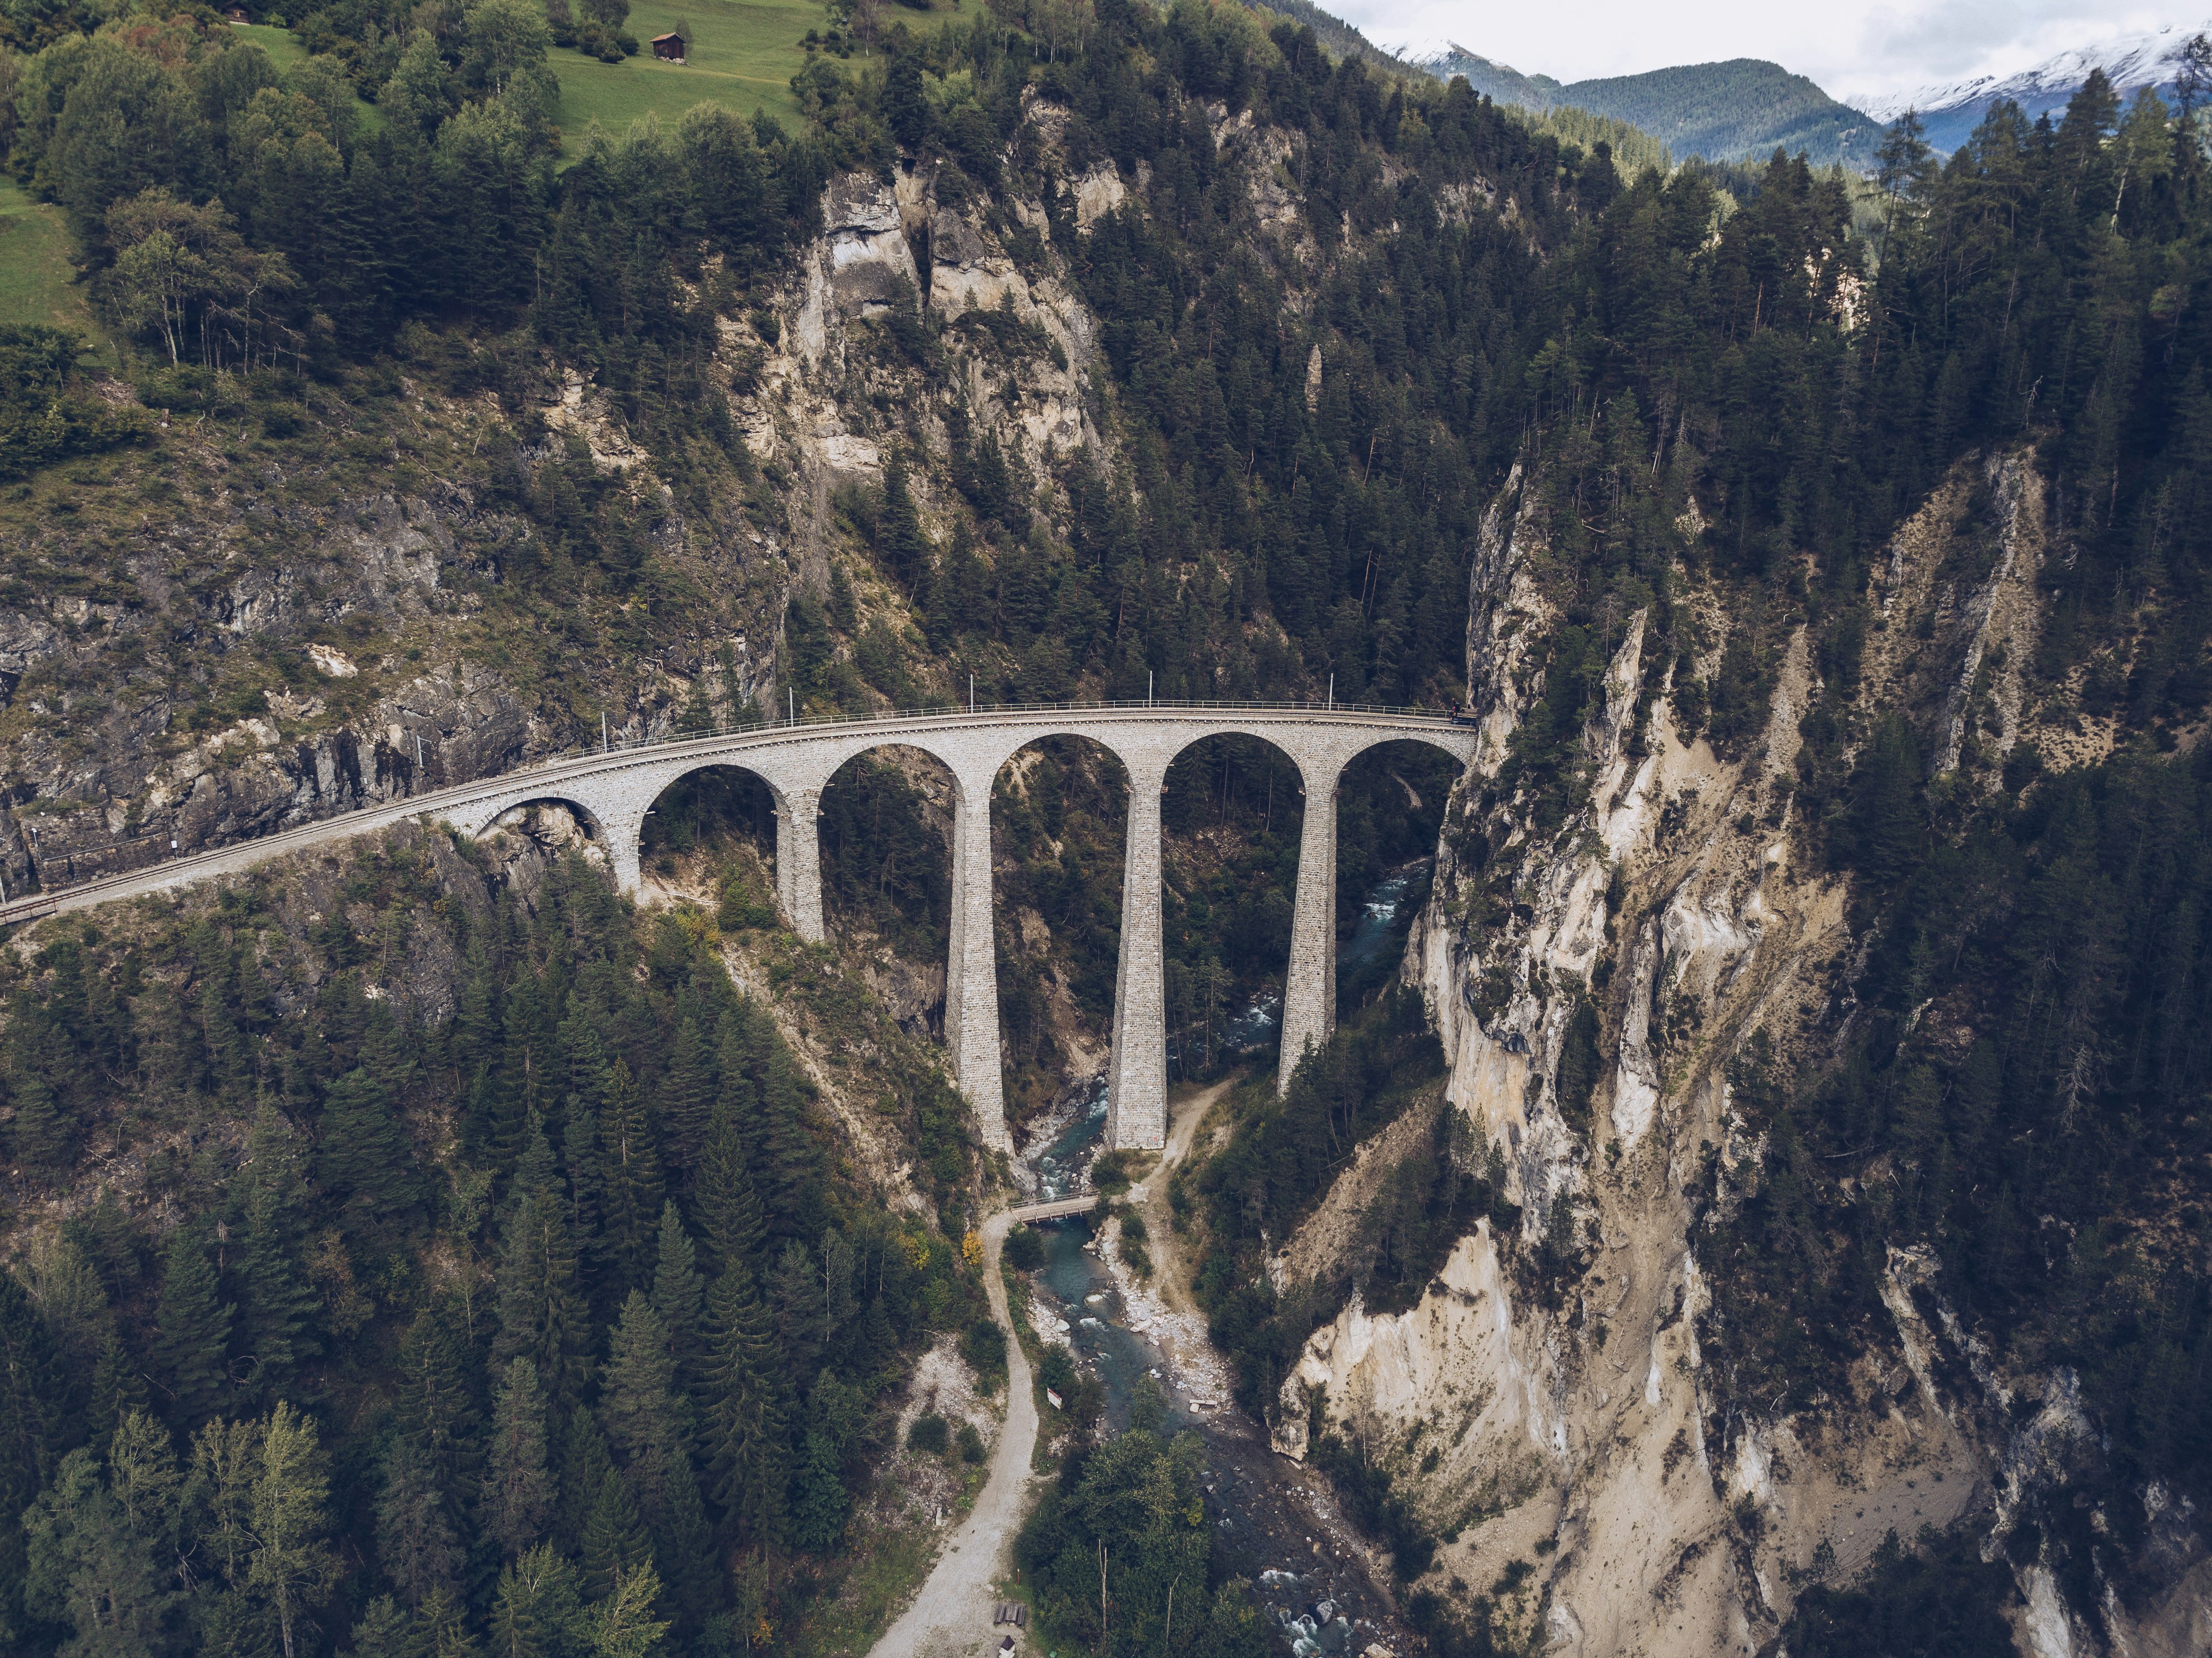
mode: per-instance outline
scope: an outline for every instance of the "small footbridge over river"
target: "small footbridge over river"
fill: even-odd
[[[775,800],[777,900],[789,926],[811,943],[825,938],[817,815],[822,791],[839,768],[863,752],[894,744],[919,750],[939,760],[953,777],[952,898],[945,1027],[953,1074],[991,1145],[1006,1147],[993,914],[990,803],[997,773],[1020,749],[1045,737],[1075,737],[1097,743],[1126,767],[1130,790],[1115,1019],[1109,1074],[1108,1145],[1158,1148],[1165,1137],[1167,1039],[1161,928],[1161,796],[1170,764],[1187,746],[1208,738],[1243,734],[1273,745],[1298,768],[1305,803],[1281,1024],[1284,1081],[1307,1046],[1325,1041],[1334,1027],[1336,787],[1346,764],[1371,746],[1410,739],[1443,750],[1465,765],[1475,751],[1477,728],[1435,712],[1332,704],[1144,702],[920,711],[845,720],[810,720],[576,753],[70,887],[0,902],[0,926],[179,887],[411,819],[442,823],[465,836],[481,836],[516,809],[545,802],[568,807],[603,847],[623,892],[638,890],[643,822],[661,794],[686,775],[709,767],[734,767],[759,776]]]

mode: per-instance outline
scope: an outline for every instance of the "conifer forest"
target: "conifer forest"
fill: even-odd
[[[1207,737],[1176,756],[1161,792],[1169,1145],[1062,1151],[1103,1090],[1115,1021],[1129,775],[1099,744],[1054,735],[1000,768],[988,805],[1007,1151],[992,1145],[946,1056],[957,787],[915,748],[870,750],[819,791],[823,943],[799,937],[778,867],[788,806],[734,765],[692,774],[654,801],[631,893],[580,811],[520,808],[475,838],[416,818],[182,885],[0,926],[0,1650],[35,1658],[624,1658],[1018,1650],[1036,1655],[2185,1652],[2212,1619],[2212,44],[2170,86],[2123,94],[2092,70],[2061,112],[1998,103],[1954,155],[1900,117],[1867,168],[1687,158],[1596,114],[1532,115],[1403,65],[1311,7],[1205,0],[847,0],[782,8],[593,0],[0,1],[0,908],[580,751],[895,710],[1071,702],[1296,701],[1458,714],[1477,757],[1390,742],[1349,764],[1333,802],[1335,1035],[1277,1057],[1309,800],[1296,762],[1256,736]],[[1017,1489],[969,1646],[897,1645],[933,1600],[1003,1479]],[[1068,1158],[1099,1207],[1009,1231],[1005,1211],[1061,1193]],[[1125,1375],[1101,1320],[1152,1343]]]

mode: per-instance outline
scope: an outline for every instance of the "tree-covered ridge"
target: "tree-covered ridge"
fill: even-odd
[[[1842,779],[1870,733],[1854,704],[1868,630],[1867,584],[1896,527],[1962,452],[2024,446],[2049,480],[2055,556],[2039,577],[2053,608],[2036,668],[2037,697],[2124,714],[2124,728],[2171,733],[2194,718],[2206,698],[2203,534],[2191,502],[2205,471],[2204,326],[2182,303],[2198,280],[2207,208],[2202,149],[2153,100],[2121,114],[2108,93],[2093,86],[2063,122],[2028,128],[2003,112],[1942,169],[1904,131],[1888,150],[1878,246],[1858,246],[1841,186],[1778,158],[1756,193],[1712,235],[1713,195],[1703,174],[1643,175],[1579,228],[1557,264],[1516,355],[1536,441],[1528,452],[1540,575],[1563,613],[1540,705],[1516,738],[1521,763],[1555,775],[1623,617],[1648,606],[1660,640],[1643,652],[1650,688],[1672,669],[1677,724],[1730,750],[1758,729],[1790,629],[1809,628],[1821,689],[1799,769],[1817,835],[1836,824]],[[1732,624],[1722,636],[1675,603],[1685,577],[1729,593]]]
[[[349,36],[309,29],[314,52],[286,73],[204,6],[131,8],[81,31],[19,31],[0,83],[0,139],[10,167],[34,192],[66,208],[111,318],[170,364],[246,371],[284,364],[321,370],[382,350],[410,317],[508,325],[552,284],[547,333],[574,349],[580,310],[629,336],[658,325],[672,236],[696,258],[711,246],[742,270],[777,256],[811,222],[822,175],[812,151],[775,129],[705,105],[663,139],[656,166],[614,181],[638,213],[621,257],[580,265],[555,251],[587,229],[602,155],[574,186],[556,184],[546,18],[522,0],[481,0],[393,20],[363,13]],[[635,232],[657,224],[663,239],[641,265]],[[628,265],[629,310],[613,297]],[[325,49],[376,40],[370,52]]]
[[[92,1651],[120,1626],[147,1652],[289,1649],[458,1650],[478,1640],[512,1653],[646,1651],[650,1629],[696,1652],[769,1649],[842,1547],[854,1494],[885,1430],[879,1402],[931,1328],[964,1329],[983,1308],[963,1240],[965,1179],[957,1149],[940,1227],[894,1214],[832,1158],[807,1083],[763,1009],[735,992],[694,920],[638,920],[580,863],[555,864],[537,884],[502,885],[436,843],[398,838],[335,874],[292,884],[261,878],[210,902],[62,932],[9,974],[6,1078],[19,1205],[70,1191],[69,1215],[0,1285],[2,1503],[27,1521],[0,1537],[0,1589],[11,1649]],[[939,1113],[945,1084],[893,1062],[878,1078],[889,1114]]]
[[[1629,124],[1666,144],[1675,155],[1721,161],[1761,160],[1778,149],[1823,167],[1841,164],[1857,171],[1871,165],[1883,131],[1874,118],[1833,99],[1812,81],[1765,59],[1736,58],[1721,62],[1667,68],[1632,76],[1581,81],[1558,88],[1558,101]]]

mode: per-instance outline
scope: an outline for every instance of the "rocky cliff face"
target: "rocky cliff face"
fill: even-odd
[[[1727,756],[1677,728],[1674,664],[1648,661],[1644,615],[1625,618],[1580,745],[1585,802],[1548,835],[1535,829],[1527,794],[1493,782],[1542,678],[1546,604],[1530,569],[1541,560],[1518,471],[1486,516],[1472,591],[1468,663],[1486,750],[1460,786],[1405,970],[1426,997],[1452,1066],[1446,1101],[1472,1127],[1467,1144],[1503,1153],[1522,1212],[1519,1236],[1496,1237],[1486,1221],[1460,1242],[1419,1305],[1401,1315],[1370,1316],[1356,1299],[1312,1337],[1284,1391],[1278,1448],[1305,1455],[1312,1389],[1326,1389],[1320,1424],[1367,1448],[1444,1540],[1434,1581],[1484,1588],[1516,1558],[1537,1562],[1550,1640],[1577,1653],[1766,1650],[1807,1583],[1848,1582],[1886,1536],[1966,1521],[1986,1558],[2013,1563],[2021,1650],[2035,1654],[2200,1651],[2212,1621],[2212,1574],[2191,1518],[2160,1500],[2151,1594],[2087,1605],[2008,1540],[2026,1507],[2065,1491],[2075,1457],[2097,1436],[2068,1374],[2007,1375],[1951,1310],[1928,1251],[1893,1248],[1880,1291],[1892,1323],[1852,1363],[1850,1395],[1776,1411],[1718,1384],[1700,1342],[1731,1317],[1699,1263],[1713,1212],[1699,1195],[1709,1169],[1720,1208],[1759,1183],[1766,1146],[1732,1102],[1731,1066],[1754,1042],[1804,1064],[1839,1050],[1856,1016],[1854,985],[1871,941],[1854,927],[1847,880],[1804,868],[1807,833],[1795,802],[1801,723],[1820,689],[1803,625],[1781,636],[1764,731]],[[2021,686],[2042,623],[2035,575],[2047,553],[2041,483],[2027,456],[2003,452],[1961,466],[1899,533],[1865,593],[1872,624],[1855,699],[1869,721],[1900,712],[1919,727],[1933,771],[1986,792],[2021,743],[2063,764],[2101,759],[2111,735],[2062,692],[2032,706]],[[1594,1015],[1599,1078],[1586,1101],[1563,1096],[1562,1052]],[[1710,679],[1732,625],[1710,594],[1692,592],[1708,624],[1694,671]],[[1564,1282],[1540,1282],[1534,1245],[1548,1237],[1573,1253]]]
[[[888,449],[916,440],[915,490],[927,533],[941,542],[950,416],[976,440],[990,435],[1029,489],[1048,483],[1054,462],[1102,440],[1092,319],[1065,283],[1044,203],[939,203],[927,167],[887,182],[842,174],[824,191],[822,230],[764,306],[721,323],[720,364],[756,477],[733,469],[684,500],[599,388],[544,360],[507,365],[498,392],[453,393],[449,343],[418,337],[413,373],[329,387],[300,385],[301,431],[261,434],[242,409],[171,420],[152,452],[76,467],[0,502],[0,539],[31,576],[0,597],[0,727],[12,787],[0,808],[0,877],[59,884],[509,768],[580,744],[665,736],[678,722],[775,702],[785,609],[794,590],[825,596],[842,556],[869,611],[908,621],[902,596],[871,578],[833,504],[840,485],[882,483]],[[652,592],[552,567],[532,496],[559,470],[573,489],[597,493],[663,566]],[[867,324],[927,305],[954,370],[935,398]],[[1069,185],[1061,219],[1073,230],[1127,197],[1110,165]],[[1036,252],[1019,266],[1001,232]],[[965,316],[1013,326],[957,328]]]

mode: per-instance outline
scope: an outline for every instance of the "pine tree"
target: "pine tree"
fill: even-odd
[[[771,1026],[755,1016],[750,1001],[741,999],[725,1008],[716,1029],[717,1108],[726,1111],[738,1129],[749,1167],[758,1162],[763,1144],[759,1108],[759,1084],[765,1075],[769,1054],[775,1040]]]
[[[687,1013],[679,1021],[667,1071],[663,1075],[658,1092],[658,1116],[667,1139],[671,1169],[676,1172],[678,1185],[686,1191],[706,1139],[715,1090],[714,1057],[698,1019]]]
[[[360,1054],[362,1067],[380,1091],[388,1108],[406,1098],[419,1083],[422,1069],[418,1037],[394,1014],[389,1004],[381,1000],[369,1004]]]
[[[1856,778],[1856,836],[1858,866],[1876,881],[1893,881],[1917,863],[1924,837],[1924,820],[1917,796],[1920,769],[1919,753],[1910,728],[1900,717],[1893,716],[1882,722],[1860,764]]]
[[[209,1068],[221,1093],[230,1101],[243,1101],[253,1078],[252,1048],[233,1017],[232,992],[228,972],[214,972],[208,975],[202,989],[197,1014]]]
[[[588,1278],[604,1260],[605,1244],[600,1234],[601,1169],[598,1140],[597,1111],[583,1108],[572,1095],[562,1131],[560,1166],[566,1197],[565,1218],[582,1270]]]
[[[434,1479],[442,1490],[452,1488],[471,1455],[478,1418],[471,1382],[471,1357],[450,1327],[444,1304],[418,1312],[402,1339],[398,1354],[396,1411],[401,1431],[416,1441],[428,1458]]]
[[[835,1551],[842,1538],[850,1504],[840,1473],[836,1448],[825,1434],[811,1430],[806,1436],[805,1453],[798,1473],[791,1529],[793,1546],[810,1553],[827,1554]]]
[[[562,1088],[565,1109],[571,1114],[580,1111],[594,1121],[604,1108],[611,1073],[611,1060],[601,1036],[597,1009],[580,994],[572,999],[570,1012],[559,1023],[558,1036],[565,1072]]]
[[[351,1629],[351,1651],[360,1658],[429,1658],[416,1619],[389,1594],[381,1594],[370,1601]]]
[[[309,1198],[301,1170],[301,1149],[290,1127],[265,1097],[257,1110],[246,1163],[233,1180],[232,1198],[237,1228],[234,1271],[239,1291],[236,1338],[248,1370],[242,1388],[248,1400],[275,1397],[287,1389],[301,1362],[317,1356],[322,1348],[314,1327],[321,1303],[305,1271]]]
[[[218,1302],[216,1277],[206,1254],[204,1233],[198,1225],[189,1224],[177,1227],[169,1239],[156,1316],[154,1365],[166,1382],[173,1418],[189,1428],[223,1412],[230,1394],[227,1351],[234,1309]]]
[[[488,1168],[495,1178],[507,1172],[511,1165],[501,1157],[502,1139],[506,1133],[504,1105],[507,1096],[492,1065],[480,1065],[470,1077],[463,1114],[463,1151],[471,1163],[480,1168]]]
[[[612,1593],[620,1579],[652,1563],[651,1539],[623,1477],[610,1469],[598,1480],[582,1529],[580,1555],[582,1589],[587,1599],[599,1601]]]
[[[611,1455],[594,1412],[579,1409],[569,1413],[558,1425],[557,1469],[557,1499],[553,1533],[556,1541],[570,1555],[580,1551],[583,1525],[596,1498],[601,1479],[615,1472]]]
[[[410,1436],[393,1438],[384,1458],[384,1482],[376,1509],[376,1556],[386,1578],[409,1608],[419,1610],[438,1588],[452,1588],[464,1558],[456,1531],[447,1513],[430,1457],[421,1442]]]
[[[806,1236],[817,1236],[826,1221],[819,1181],[821,1151],[806,1122],[806,1090],[788,1050],[779,1042],[771,1052],[762,1102],[770,1215],[775,1230]]]
[[[365,1066],[342,1075],[328,1090],[320,1117],[316,1172],[324,1188],[341,1205],[341,1215],[350,1236],[377,1249],[389,1247],[418,1212],[423,1193],[411,1145],[393,1114],[386,1090]]]
[[[497,977],[482,928],[472,929],[465,960],[461,985],[450,1036],[450,1050],[454,1071],[462,1077],[473,1078],[494,1066],[499,1054],[500,1039]]]
[[[767,1236],[766,1217],[751,1176],[745,1133],[726,1090],[723,1099],[717,1102],[695,1188],[695,1199],[708,1274],[715,1278],[741,1262],[750,1272],[757,1266]]]
[[[9,1090],[16,1109],[13,1132],[15,1157],[26,1174],[40,1181],[51,1181],[64,1176],[75,1162],[73,1138],[52,1090],[43,1079],[33,1076],[19,1078]]]
[[[575,1252],[542,1126],[533,1115],[528,1145],[518,1170],[505,1231],[499,1278],[499,1327],[493,1353],[501,1362],[520,1356],[531,1358],[553,1409],[565,1412],[580,1392],[586,1368],[589,1341],[587,1315],[577,1283]]]
[[[219,1589],[202,1589],[191,1604],[194,1628],[189,1647],[194,1658],[280,1658],[280,1633],[273,1611],[263,1599],[241,1588],[226,1588]]]
[[[880,1376],[898,1363],[898,1335],[881,1296],[872,1297],[852,1353],[855,1370],[863,1376]]]
[[[497,1584],[490,1621],[490,1647],[496,1658],[568,1658],[581,1614],[576,1570],[548,1544],[539,1544],[503,1569]]]
[[[633,1290],[624,1302],[601,1378],[600,1417],[617,1466],[626,1472],[656,1459],[680,1454],[685,1436],[684,1417],[673,1389],[675,1370],[664,1328],[643,1292]],[[644,1497],[645,1511],[654,1514],[658,1504]]]
[[[602,1207],[609,1256],[620,1286],[644,1283],[649,1268],[655,1219],[663,1199],[659,1157],[642,1097],[625,1062],[617,1059],[612,1065],[599,1127]]]
[[[741,1260],[718,1278],[708,1297],[706,1354],[700,1388],[703,1454],[710,1472],[709,1495],[742,1540],[773,1546],[781,1537],[784,1503],[783,1413],[768,1316]]]
[[[545,1408],[533,1366],[528,1357],[518,1357],[509,1362],[498,1394],[478,1509],[480,1527],[511,1561],[534,1546],[544,1531],[553,1504],[556,1489],[549,1469]]]
[[[787,1241],[767,1280],[767,1298],[773,1311],[772,1322],[787,1384],[796,1391],[811,1378],[823,1346],[823,1282],[809,1251],[795,1239]]]
[[[929,550],[910,491],[902,457],[895,455],[886,470],[880,550],[887,569],[911,597],[921,593],[927,574]]]
[[[557,1101],[563,1090],[552,1079],[555,1040],[549,1028],[544,985],[538,972],[525,968],[516,973],[501,1003],[502,1044],[497,1073],[497,1090],[492,1118],[491,1148],[495,1166],[503,1171],[513,1170],[527,1147],[530,1116]]]
[[[704,1625],[715,1606],[718,1574],[714,1562],[713,1533],[690,1458],[681,1455],[672,1462],[665,1482],[659,1515],[652,1527],[654,1558],[665,1575],[670,1606],[685,1631],[696,1631]]]
[[[682,1385],[689,1387],[696,1364],[705,1284],[696,1266],[696,1251],[672,1199],[665,1201],[659,1222],[651,1303],[663,1330]]]
[[[483,1650],[472,1629],[468,1605],[453,1591],[442,1588],[434,1591],[414,1620],[425,1658],[483,1658]]]
[[[119,1331],[111,1326],[105,1338],[92,1373],[91,1398],[87,1416],[96,1435],[109,1431],[131,1411],[147,1409],[149,1396],[145,1378],[140,1366],[125,1345]]]

